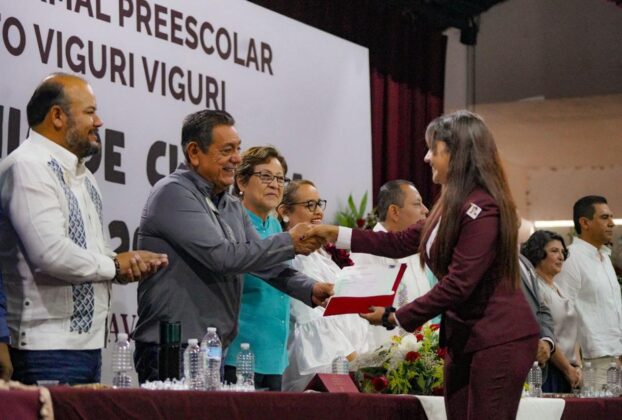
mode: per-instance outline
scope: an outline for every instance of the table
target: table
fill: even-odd
[[[37,420],[40,410],[39,391],[30,391],[14,390],[6,391],[2,390],[0,393],[0,420],[9,419],[32,419]]]
[[[191,419],[200,418],[272,420],[277,419],[303,418],[308,419],[315,418],[340,420],[369,418],[382,419],[426,419],[425,414],[421,405],[415,398],[408,396],[394,396],[359,394],[329,393],[219,392],[195,391],[155,391],[134,389],[124,390],[88,390],[63,387],[54,387],[50,389],[54,403],[56,419]]]
[[[622,397],[614,398],[567,398],[565,408],[562,417],[563,420],[589,420],[622,419]]]
[[[121,390],[92,390],[59,386],[50,388],[54,404],[56,419],[180,419],[189,418],[264,419],[303,418],[340,419],[427,419],[419,400],[410,396],[402,396],[332,393],[279,393],[259,392],[251,393],[172,391],[153,391],[137,389]],[[608,398],[590,399],[568,398],[562,419],[577,420],[622,419],[622,398]],[[38,393],[23,391],[0,391],[0,419],[36,419],[39,408]]]

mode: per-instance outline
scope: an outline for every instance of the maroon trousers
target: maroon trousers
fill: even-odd
[[[530,368],[535,360],[539,337],[535,335],[471,353],[463,353],[450,348],[445,358],[445,403],[448,420],[510,419],[515,420],[524,383]]]

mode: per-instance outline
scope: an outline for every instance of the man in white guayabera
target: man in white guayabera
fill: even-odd
[[[13,379],[29,384],[42,380],[57,380],[61,383],[95,383],[100,381],[101,360],[112,282],[124,283],[144,279],[168,263],[167,256],[144,251],[135,251],[116,254],[109,249],[102,211],[102,197],[94,176],[85,165],[85,158],[99,152],[101,147],[98,132],[103,123],[97,114],[96,101],[92,88],[85,80],[69,74],[55,73],[45,78],[35,90],[27,106],[27,118],[31,130],[29,138],[0,163],[0,263],[7,301],[7,320],[10,332],[10,354],[14,369]]]
[[[578,341],[585,361],[589,361],[596,370],[597,387],[606,383],[606,371],[613,357],[618,358],[622,353],[622,303],[620,286],[610,258],[611,250],[607,245],[613,240],[613,214],[603,196],[587,196],[578,200],[573,206],[573,219],[577,234],[569,248],[569,255],[555,281],[569,299],[574,301],[579,320]]]

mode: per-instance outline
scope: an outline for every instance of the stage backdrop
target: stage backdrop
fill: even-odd
[[[372,187],[368,50],[244,1],[221,0],[155,1],[133,0],[106,1],[102,0],[23,0],[2,2],[0,6],[0,157],[6,157],[27,135],[25,108],[33,89],[47,73],[61,71],[80,74],[92,84],[97,97],[99,114],[105,123],[101,131],[102,153],[88,162],[103,191],[105,218],[110,234],[112,248],[119,252],[134,248],[140,213],[150,188],[159,179],[172,171],[184,157],[179,145],[181,123],[186,114],[205,108],[226,110],[235,116],[244,147],[273,144],[287,157],[291,174],[299,174],[316,182],[323,198],[328,200],[327,220],[332,220],[336,210],[351,192],[358,198]],[[115,286],[103,370],[104,383],[110,380],[109,351],[119,332],[131,332],[136,322],[136,288]]]

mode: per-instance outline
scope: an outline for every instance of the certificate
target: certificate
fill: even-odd
[[[335,281],[334,292],[324,312],[324,316],[355,313],[367,313],[370,306],[392,306],[398,288],[406,268],[406,263],[394,266],[374,265],[363,265],[347,267],[341,270]]]

